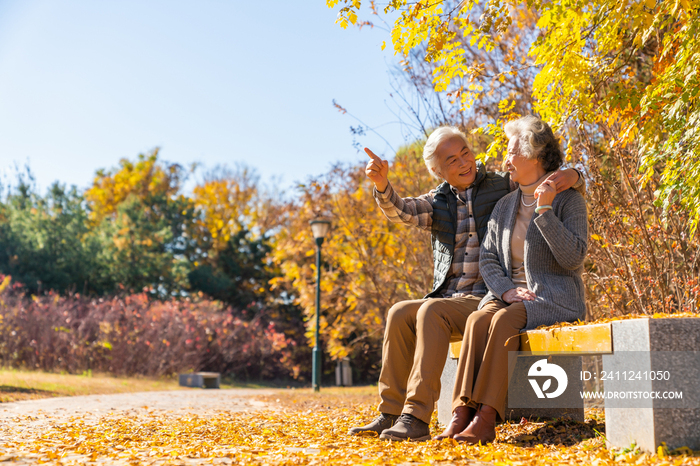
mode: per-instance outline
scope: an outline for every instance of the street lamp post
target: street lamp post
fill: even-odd
[[[319,346],[320,310],[320,292],[321,270],[321,247],[331,225],[331,221],[324,219],[313,219],[310,224],[317,247],[316,254],[317,282],[316,287],[316,305],[315,328],[315,344],[312,355],[312,385],[315,392],[320,391],[321,375],[321,350]]]

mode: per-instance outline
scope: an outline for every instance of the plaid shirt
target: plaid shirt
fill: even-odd
[[[457,198],[457,228],[455,239],[454,254],[450,273],[442,287],[441,297],[460,297],[468,295],[482,296],[486,294],[486,288],[479,271],[479,256],[480,248],[472,210],[471,188],[460,192],[452,186],[451,190]],[[374,189],[374,196],[379,206],[389,220],[393,223],[403,223],[411,225],[430,231],[432,224],[432,216],[433,212],[432,203],[435,190],[415,198],[401,198],[389,183],[385,192],[381,193]]]

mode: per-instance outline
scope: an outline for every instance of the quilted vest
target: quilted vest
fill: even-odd
[[[434,278],[432,291],[424,297],[429,298],[439,296],[440,290],[448,279],[454,254],[454,250],[457,222],[457,200],[448,183],[443,181],[436,189],[432,204],[433,210],[431,236],[434,264]],[[494,206],[502,197],[510,192],[510,180],[508,174],[492,172],[487,172],[482,162],[477,162],[477,174],[472,191],[472,205],[477,235],[480,245],[487,231],[488,223]]]

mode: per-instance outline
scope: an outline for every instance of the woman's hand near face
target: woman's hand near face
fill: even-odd
[[[389,164],[387,160],[382,160],[368,148],[364,148],[364,150],[371,159],[368,163],[365,170],[366,176],[374,183],[377,190],[382,193],[386,191],[388,184],[388,174]]]
[[[503,301],[509,304],[516,303],[514,302],[530,301],[534,300],[537,296],[526,288],[518,287],[517,288],[513,288],[503,293],[502,298]]]
[[[539,185],[535,190],[534,195],[537,200],[537,206],[551,206],[554,199],[557,193],[557,186],[556,182],[548,178]]]

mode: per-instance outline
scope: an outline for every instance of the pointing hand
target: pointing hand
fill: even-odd
[[[377,191],[384,193],[388,185],[388,175],[389,165],[388,161],[381,159],[368,148],[364,148],[364,150],[370,158],[365,170],[367,176],[375,185]]]

